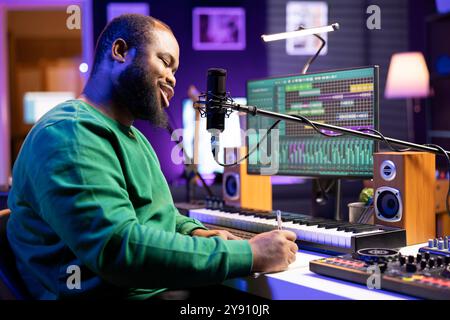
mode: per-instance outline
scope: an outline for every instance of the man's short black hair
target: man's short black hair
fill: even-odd
[[[95,74],[96,70],[107,54],[110,54],[112,45],[116,39],[121,38],[126,41],[128,48],[135,48],[139,51],[151,42],[152,32],[158,29],[164,29],[172,32],[169,26],[157,19],[152,17],[138,14],[125,14],[117,17],[108,23],[101,33],[97,41],[95,52],[94,64],[92,70],[92,74]]]

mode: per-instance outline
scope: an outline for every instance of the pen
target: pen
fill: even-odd
[[[282,230],[283,229],[282,225],[281,212],[280,210],[276,210],[277,225],[278,230]],[[271,272],[257,272],[253,274],[254,279],[255,278],[259,278],[258,277],[264,274],[273,273]]]
[[[282,230],[283,229],[282,224],[281,215],[281,211],[279,210],[277,210],[276,213],[277,218],[278,230]]]

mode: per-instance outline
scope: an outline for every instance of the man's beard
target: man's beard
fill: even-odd
[[[168,123],[167,116],[161,106],[161,100],[159,88],[156,84],[155,79],[153,79],[146,65],[142,60],[136,59],[133,63],[126,68],[119,76],[117,83],[114,84],[113,93],[113,99],[118,103],[121,108],[127,108],[136,119],[148,120],[152,125],[166,129]]]

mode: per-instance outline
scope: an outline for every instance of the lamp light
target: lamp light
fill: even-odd
[[[339,29],[339,25],[338,23],[334,23],[332,24],[327,26],[310,28],[293,31],[286,32],[273,34],[271,35],[264,35],[266,34],[261,35],[261,38],[266,42],[281,40],[285,39],[298,37],[316,34],[331,32]]]
[[[385,91],[385,98],[416,98],[427,97],[429,94],[429,73],[423,54],[419,52],[406,52],[404,53],[396,53],[391,58],[387,79]]]
[[[392,55],[389,67],[385,90],[385,98],[392,99],[400,98],[407,99],[407,111],[408,133],[408,137],[411,141],[414,140],[414,128],[413,117],[414,111],[419,112],[421,108],[420,103],[420,99],[429,96],[429,73],[423,54],[420,52],[401,52]]]

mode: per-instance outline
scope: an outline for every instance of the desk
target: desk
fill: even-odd
[[[327,277],[309,271],[309,261],[329,256],[315,252],[300,250],[297,254],[296,261],[289,266],[288,270],[282,272],[270,274],[263,274],[257,277],[249,276],[250,277],[232,279],[225,281],[224,285],[238,290],[272,300],[416,300],[417,298],[383,290],[372,290],[363,285]],[[399,251],[404,255],[416,254],[419,248],[427,244],[421,244],[403,248]]]

